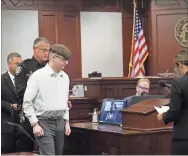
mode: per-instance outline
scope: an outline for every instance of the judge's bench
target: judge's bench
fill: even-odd
[[[172,133],[172,124],[168,125],[165,125],[161,122],[157,120],[157,113],[154,108],[154,106],[161,106],[169,104],[169,99],[146,99],[126,108],[121,111],[122,115],[122,126],[106,124],[92,124],[92,116],[88,114],[93,112],[94,108],[96,108],[100,111],[103,99],[107,98],[122,99],[131,95],[134,95],[136,91],[135,92],[136,84],[139,78],[94,78],[92,79],[76,79],[72,81],[72,85],[83,85],[84,89],[84,97],[74,97],[70,99],[74,107],[70,110],[70,114],[71,128],[72,132],[70,136],[65,138],[64,154],[68,154],[75,155],[77,154],[82,155],[90,154],[95,155],[120,154],[124,155],[129,154],[133,155],[142,154],[142,155],[149,154],[163,154],[165,155],[170,154]],[[147,77],[151,80],[150,93],[152,95],[162,95],[166,94],[165,89],[160,87],[158,84],[162,78],[156,77]],[[173,78],[163,78],[166,82],[170,84]]]

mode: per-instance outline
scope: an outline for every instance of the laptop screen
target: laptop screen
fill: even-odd
[[[104,123],[115,124],[119,124],[119,126],[122,122],[122,116],[120,111],[125,108],[127,107],[127,100],[114,100],[110,99],[112,100],[103,100],[103,102],[100,115],[99,118],[99,123]]]

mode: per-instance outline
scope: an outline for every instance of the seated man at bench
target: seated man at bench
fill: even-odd
[[[134,96],[143,96],[144,94],[148,95],[149,94],[150,84],[150,80],[145,78],[140,78],[142,79],[139,79],[136,85],[136,94],[125,98],[127,101],[128,106],[130,102]]]

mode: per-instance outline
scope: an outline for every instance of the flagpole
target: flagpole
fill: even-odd
[[[131,52],[130,60],[129,65],[129,72],[128,77],[130,77],[132,68],[132,61],[133,63],[132,58],[132,54],[133,56],[132,52],[133,54],[134,42],[134,33],[135,21],[136,7],[136,0],[134,0],[133,3],[134,8],[133,11],[133,24],[132,35],[132,39]]]

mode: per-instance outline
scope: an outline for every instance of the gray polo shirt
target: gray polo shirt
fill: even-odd
[[[37,116],[41,116],[60,115],[61,112],[61,114],[65,120],[69,120],[69,110],[67,102],[68,102],[69,87],[70,81],[68,75],[63,71],[58,72],[60,73],[55,73],[49,65],[48,64],[43,68],[38,70],[32,74],[27,83],[27,87],[25,93],[23,103],[23,107],[25,115],[29,120],[31,124],[31,125],[37,122],[38,121]],[[54,115],[53,112],[57,112]]]

